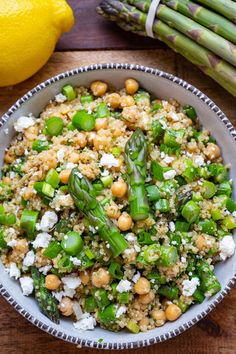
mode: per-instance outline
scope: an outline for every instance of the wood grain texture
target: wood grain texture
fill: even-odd
[[[72,30],[61,37],[57,45],[57,50],[77,50],[114,49],[118,49],[165,48],[165,46],[162,42],[149,38],[139,37],[131,33],[126,32],[120,29],[116,24],[104,19],[103,17],[97,14],[96,9],[101,0],[68,0],[68,2],[73,9],[75,17],[75,24]]]
[[[34,77],[12,88],[0,89],[0,115],[10,107],[17,99],[34,86],[46,79],[65,70],[84,65],[101,62],[124,62],[135,63],[159,68],[181,77],[193,84],[210,96],[228,116],[236,126],[235,99],[209,78],[204,75],[195,67],[171,51],[159,49],[160,50],[134,51],[102,51],[54,53],[47,65]],[[235,318],[236,290],[234,288],[230,293],[215,310],[203,320],[186,332],[179,336],[166,342],[150,347],[133,351],[133,353],[141,354],[236,354],[236,322]],[[72,345],[61,341],[39,330],[16,313],[6,301],[0,298],[0,331],[1,335],[0,354],[40,354],[44,353],[51,354],[74,354],[80,352],[84,354],[94,354],[105,353],[105,351],[79,349]],[[128,351],[120,351],[124,354],[128,354]]]

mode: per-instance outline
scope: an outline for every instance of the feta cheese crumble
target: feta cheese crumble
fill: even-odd
[[[128,291],[132,290],[131,289],[131,282],[127,280],[121,280],[118,284],[116,290],[118,291],[116,292],[122,293]]]
[[[17,263],[11,263],[9,268],[5,270],[8,272],[9,272],[9,276],[12,278],[18,279],[20,277],[21,273],[19,269],[16,264]]]
[[[47,211],[43,216],[40,223],[40,229],[43,231],[50,231],[54,226],[57,223],[58,219],[57,214],[53,211]]]
[[[122,315],[126,313],[127,309],[128,308],[124,305],[122,305],[117,309],[116,314],[116,318],[120,318]]]
[[[62,277],[61,279],[63,283],[67,288],[75,290],[73,289],[76,289],[79,285],[80,287],[81,281],[79,277],[65,276],[67,277]]]
[[[81,264],[81,260],[80,260],[76,257],[72,257],[71,255],[70,260],[75,266],[80,266]]]
[[[63,148],[62,148],[58,150],[57,155],[57,159],[59,162],[63,162],[65,154],[65,152]]]
[[[235,243],[233,237],[230,235],[226,235],[220,240],[219,245],[220,255],[221,259],[225,261],[225,260],[233,255],[235,251]]]
[[[31,117],[24,116],[20,117],[19,117],[17,121],[14,123],[14,127],[15,131],[19,132],[23,132],[25,128],[26,129],[34,125],[36,121],[35,122],[35,118]]]
[[[170,221],[169,224],[169,228],[171,232],[174,232],[175,230],[175,223],[172,221]]]
[[[137,282],[141,275],[140,272],[137,272],[132,278],[132,280],[135,284]]]
[[[192,296],[195,291],[196,291],[198,285],[199,287],[200,283],[200,282],[198,278],[196,277],[194,277],[190,280],[184,280],[182,283],[183,287],[182,294],[185,296]]]
[[[117,159],[111,154],[104,153],[102,156],[102,157],[100,161],[100,165],[103,166],[107,166],[109,168],[114,167],[118,167],[119,165],[119,160]]]
[[[29,251],[26,255],[23,261],[23,266],[25,267],[29,267],[33,265],[35,260],[35,255],[33,251]]]
[[[164,179],[167,180],[174,178],[176,175],[176,171],[174,170],[170,170],[163,173],[163,175]]]
[[[40,232],[32,243],[32,245],[35,249],[40,248],[47,248],[52,237],[51,235],[45,232],[41,233]]]
[[[78,321],[74,323],[74,327],[79,330],[85,331],[88,330],[92,330],[94,329],[96,325],[96,321],[95,318],[88,313],[84,313]]]
[[[19,279],[22,290],[24,296],[28,296],[33,292],[34,288],[34,283],[32,278],[28,276],[24,276],[26,277],[23,277]]]
[[[68,98],[64,95],[60,93],[55,96],[55,101],[58,103],[64,103],[67,99]]]
[[[199,155],[195,157],[194,160],[194,164],[198,166],[201,166],[205,164],[204,159],[201,155]]]

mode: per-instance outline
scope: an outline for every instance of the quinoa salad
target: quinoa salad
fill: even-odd
[[[97,326],[113,331],[124,329],[134,333],[150,330],[176,320],[194,304],[198,304],[220,291],[221,286],[214,272],[215,263],[225,261],[235,252],[235,244],[232,233],[236,225],[236,203],[231,199],[232,183],[228,176],[229,166],[223,164],[220,148],[207,130],[201,127],[195,108],[187,104],[182,106],[175,99],[165,100],[154,97],[139,85],[136,80],[129,78],[124,82],[124,88],[118,91],[102,81],[93,81],[89,88],[66,85],[44,109],[37,118],[31,114],[18,118],[14,125],[16,134],[5,154],[0,180],[0,246],[1,260],[10,277],[19,282],[24,296],[33,296],[42,312],[55,323],[59,323],[61,317],[69,317],[77,330],[92,330]]]

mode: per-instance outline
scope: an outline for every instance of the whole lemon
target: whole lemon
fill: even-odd
[[[0,0],[0,87],[16,84],[30,77],[42,67],[47,61],[54,50],[57,41],[62,33],[70,30],[74,23],[74,19],[72,10],[65,0]]]

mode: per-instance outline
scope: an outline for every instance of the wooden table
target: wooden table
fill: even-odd
[[[210,79],[204,75],[196,68],[181,57],[172,52],[159,42],[147,39],[136,40],[132,35],[125,34],[114,26],[107,23],[94,13],[94,5],[100,1],[90,0],[83,1],[69,0],[75,10],[76,16],[80,15],[81,19],[73,31],[69,34],[64,35],[58,43],[57,50],[44,68],[32,78],[13,88],[0,89],[0,115],[24,93],[40,82],[58,73],[78,66],[101,62],[125,62],[141,64],[158,68],[172,73],[183,78],[199,88],[212,98],[236,125],[235,104],[235,99]],[[236,354],[236,323],[235,316],[236,292],[234,288],[222,303],[205,318],[192,328],[178,337],[163,343],[144,349],[135,350],[135,353],[152,354]],[[15,312],[6,301],[0,298],[0,331],[1,335],[0,348],[0,354],[39,354],[43,353],[52,354],[58,353],[63,354],[84,353],[102,353],[97,350],[79,349],[72,345],[61,341],[41,331],[32,325]],[[89,14],[86,20],[84,14]],[[123,354],[128,353],[127,351],[122,351]],[[111,48],[115,50],[105,50]]]

